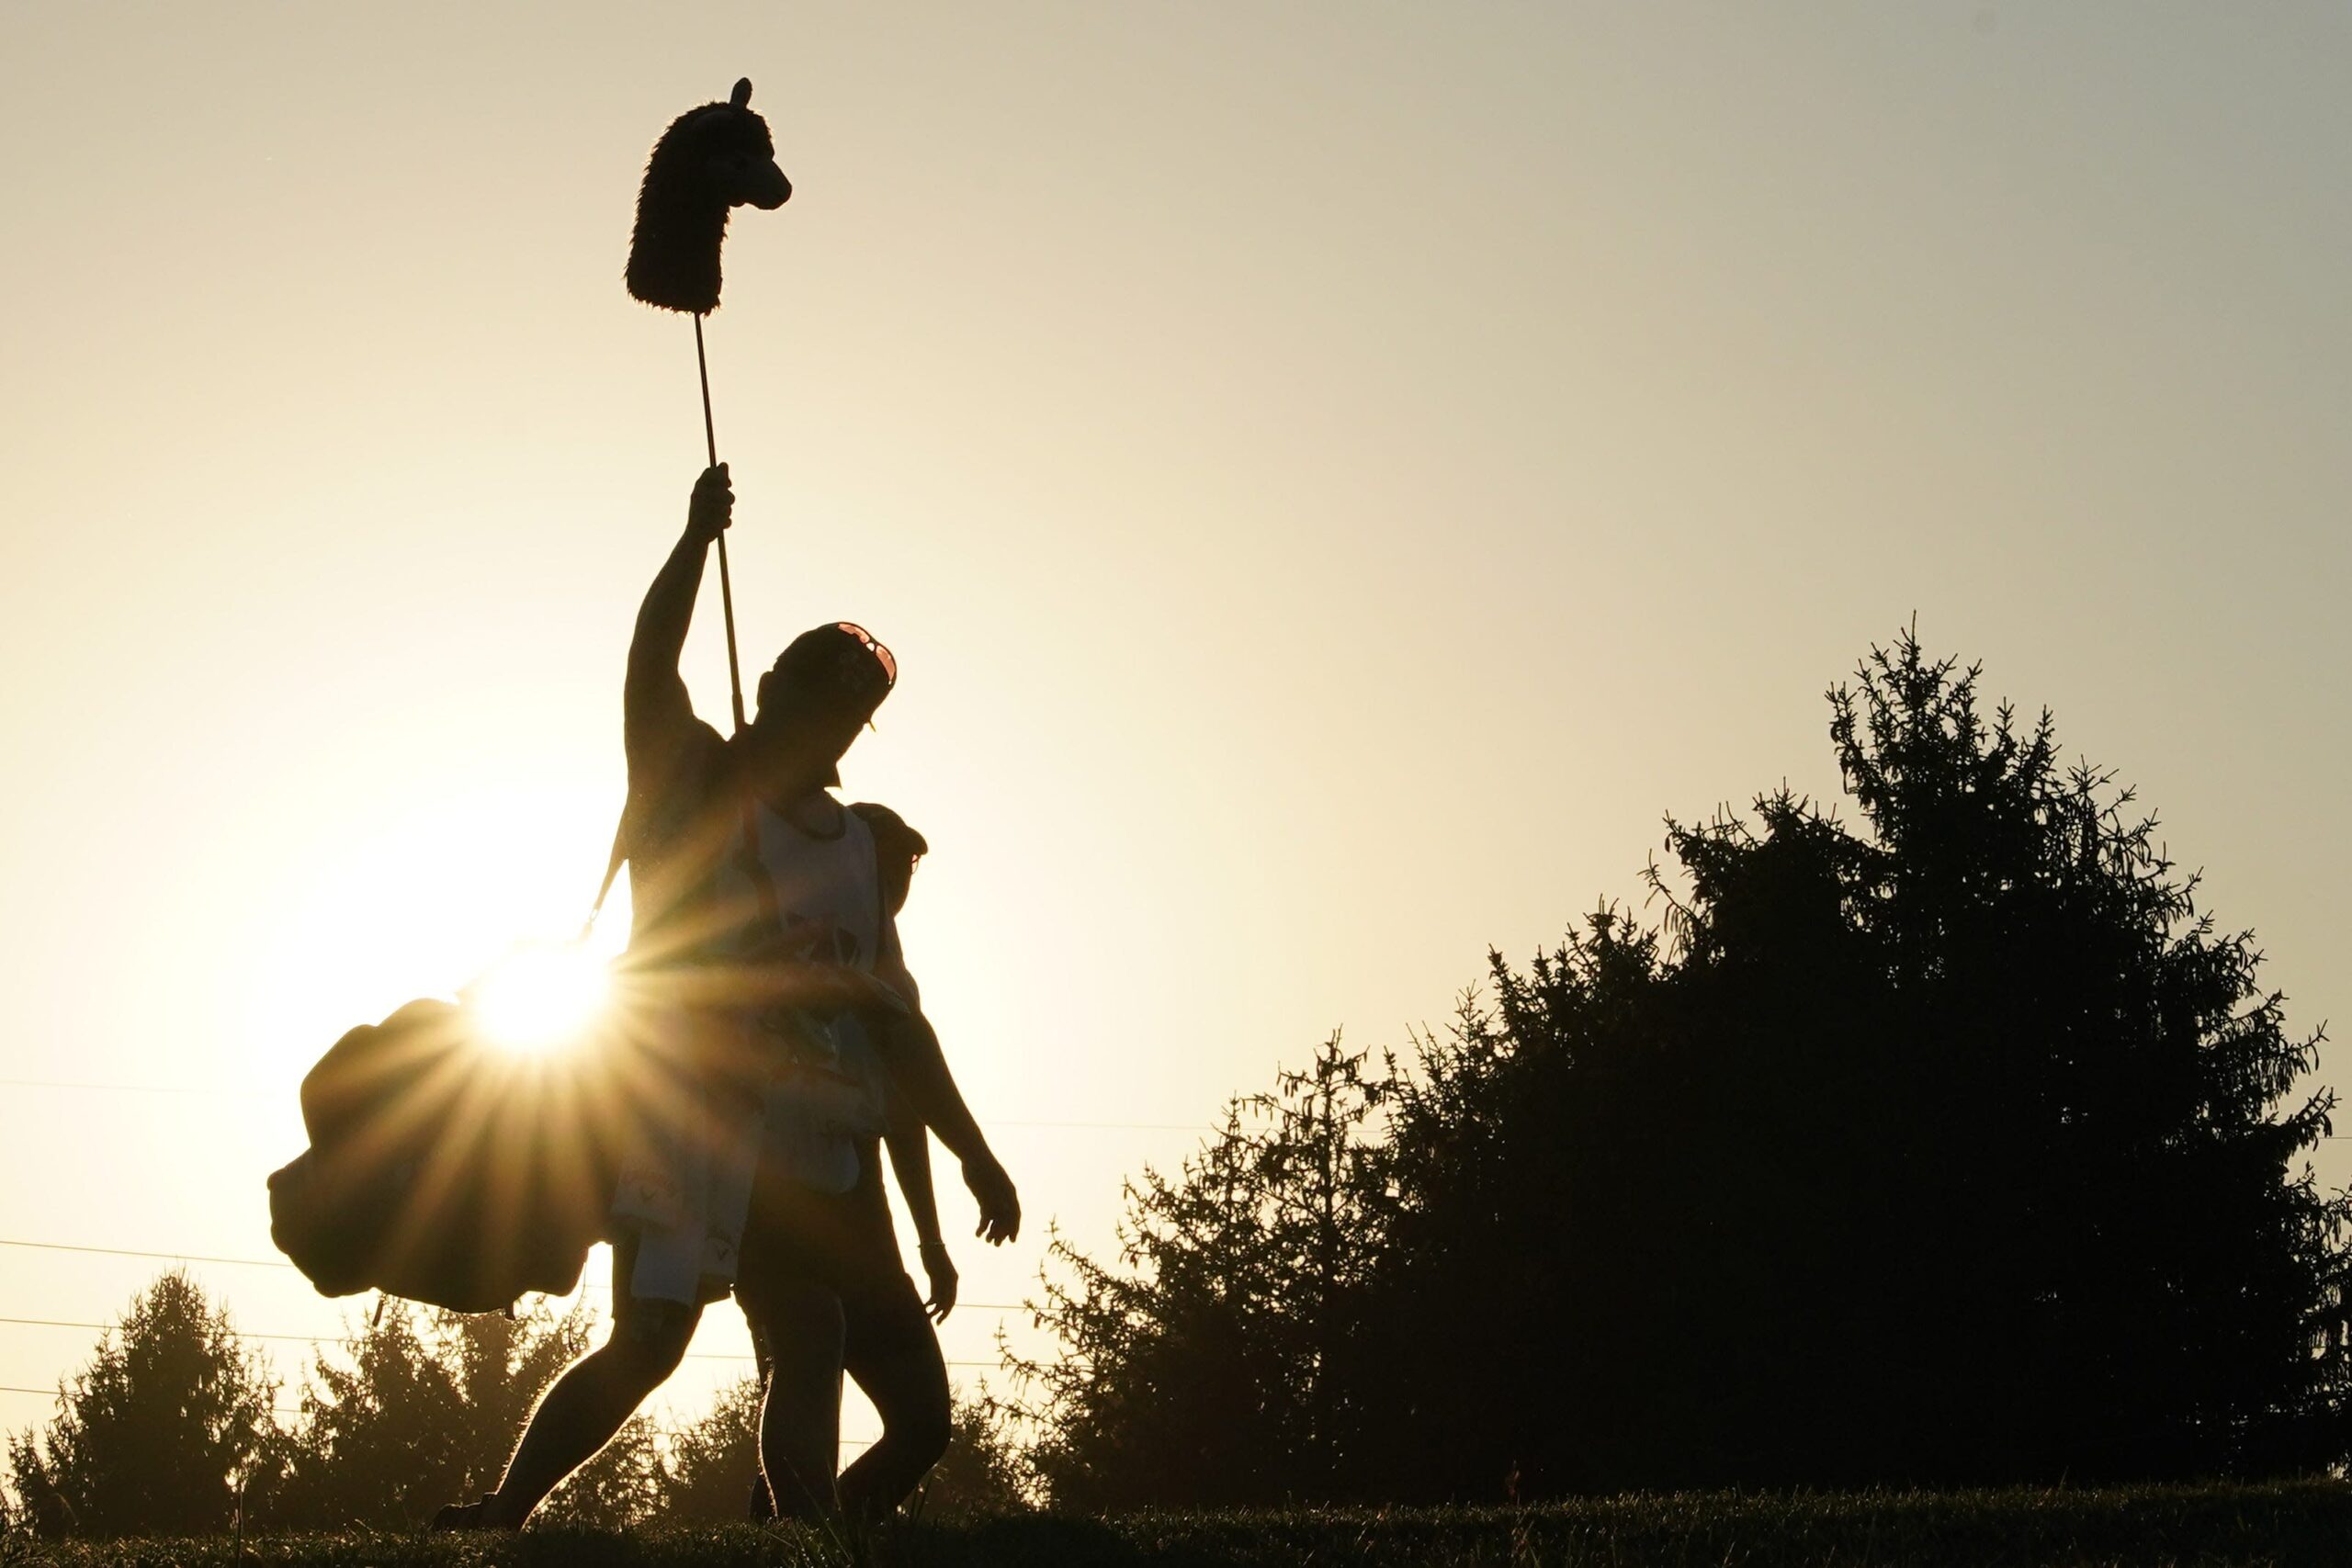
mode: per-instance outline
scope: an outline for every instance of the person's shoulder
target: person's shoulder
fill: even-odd
[[[851,814],[865,825],[874,842],[875,859],[885,907],[894,917],[906,901],[915,866],[929,851],[928,840],[892,808],[871,802],[856,802],[848,807]]]
[[[711,724],[696,716],[689,716],[681,726],[679,742],[681,747],[695,756],[714,761],[723,759],[729,751],[729,742]]]
[[[928,840],[892,807],[874,802],[853,802],[847,808],[864,822],[875,840],[878,853],[892,857],[919,858],[929,852]]]

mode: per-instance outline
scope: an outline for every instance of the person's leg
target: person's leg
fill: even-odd
[[[758,1460],[755,1430],[754,1452],[749,1492],[748,1517],[756,1523],[774,1519],[776,1514],[775,1500]],[[763,1332],[757,1317],[748,1311],[746,1314],[753,1350],[755,1383],[764,1396],[772,1363]]]
[[[605,1346],[578,1360],[559,1378],[535,1409],[497,1490],[477,1503],[444,1508],[435,1521],[437,1528],[518,1529],[548,1493],[605,1446],[643,1401],[675,1370],[692,1337],[701,1309],[666,1302],[633,1299],[630,1295],[629,1247],[615,1247],[615,1321]]]
[[[951,1432],[951,1394],[937,1337],[910,1281],[901,1272],[893,1284],[846,1303],[845,1369],[874,1404],[882,1421],[882,1435],[840,1477],[841,1507],[851,1520],[870,1521],[888,1514],[908,1498],[945,1450]]]
[[[778,1280],[763,1285],[755,1303],[769,1367],[760,1420],[760,1459],[777,1517],[803,1519],[831,1518],[839,1512],[833,1479],[838,1461],[843,1316],[839,1296],[827,1287],[802,1280]]]

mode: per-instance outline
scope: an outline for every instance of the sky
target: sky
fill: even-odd
[[[959,1245],[967,1303],[943,1333],[951,1362],[989,1362],[1001,1304],[1035,1294],[1048,1219],[1091,1252],[1112,1247],[1122,1177],[1182,1160],[1231,1095],[1260,1090],[1331,1032],[1376,1051],[1445,1018],[1492,948],[1524,960],[1605,897],[1634,901],[1668,813],[1688,820],[1780,786],[1836,795],[1824,693],[1907,626],[2135,788],[2223,929],[2253,928],[2298,1032],[2348,1015],[2346,497],[2352,494],[2352,12],[2329,5],[1057,4],[677,6],[469,4],[138,6],[12,0],[0,17],[0,653],[10,759],[0,802],[0,1428],[45,1417],[51,1389],[163,1261],[56,1246],[228,1259],[192,1266],[283,1371],[361,1311],[272,1266],[263,1179],[299,1150],[298,1077],[344,1029],[467,980],[517,939],[564,935],[586,912],[621,795],[618,682],[635,604],[676,534],[703,451],[688,324],[629,301],[620,283],[636,181],[661,127],[748,74],[797,194],[734,221],[709,348],[742,644],[755,665],[808,624],[850,616],[897,650],[901,685],[843,765],[849,795],[894,805],[932,840],[901,929],[961,1082],[1023,1190],[1031,1224],[1003,1254]],[[668,1400],[687,1414],[743,1364],[741,1320],[716,1312]],[[684,661],[698,710],[724,722],[725,653],[705,613]],[[2352,1138],[2319,1155],[2327,1185],[2352,1183]],[[949,1236],[972,1219],[941,1157]],[[2339,1051],[2309,1086],[2352,1087]]]

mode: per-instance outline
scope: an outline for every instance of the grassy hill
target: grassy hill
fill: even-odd
[[[1768,1495],[1698,1494],[1585,1500],[1521,1509],[1375,1509],[1149,1514],[1099,1520],[1037,1515],[957,1525],[916,1523],[868,1542],[857,1556],[879,1568],[1007,1568],[1038,1563],[1070,1568],[1257,1568],[1309,1564],[1480,1568],[1782,1568],[1871,1564],[1999,1568],[2014,1565],[2334,1568],[2352,1562],[2352,1484],[2323,1481],[2264,1485],[2032,1491]],[[73,1546],[12,1544],[0,1560],[74,1568],[230,1568],[231,1564],[347,1565],[351,1568],[749,1568],[749,1564],[837,1564],[854,1560],[840,1545],[810,1534],[769,1533],[743,1527],[604,1535],[537,1529],[516,1538],[438,1538],[356,1531],[338,1536],[128,1541]]]

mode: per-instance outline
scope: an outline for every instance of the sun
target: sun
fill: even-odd
[[[485,1040],[520,1055],[548,1052],[573,1042],[593,1025],[609,1003],[611,987],[606,960],[579,944],[542,942],[518,946],[465,990],[466,1001],[478,1021]]]

